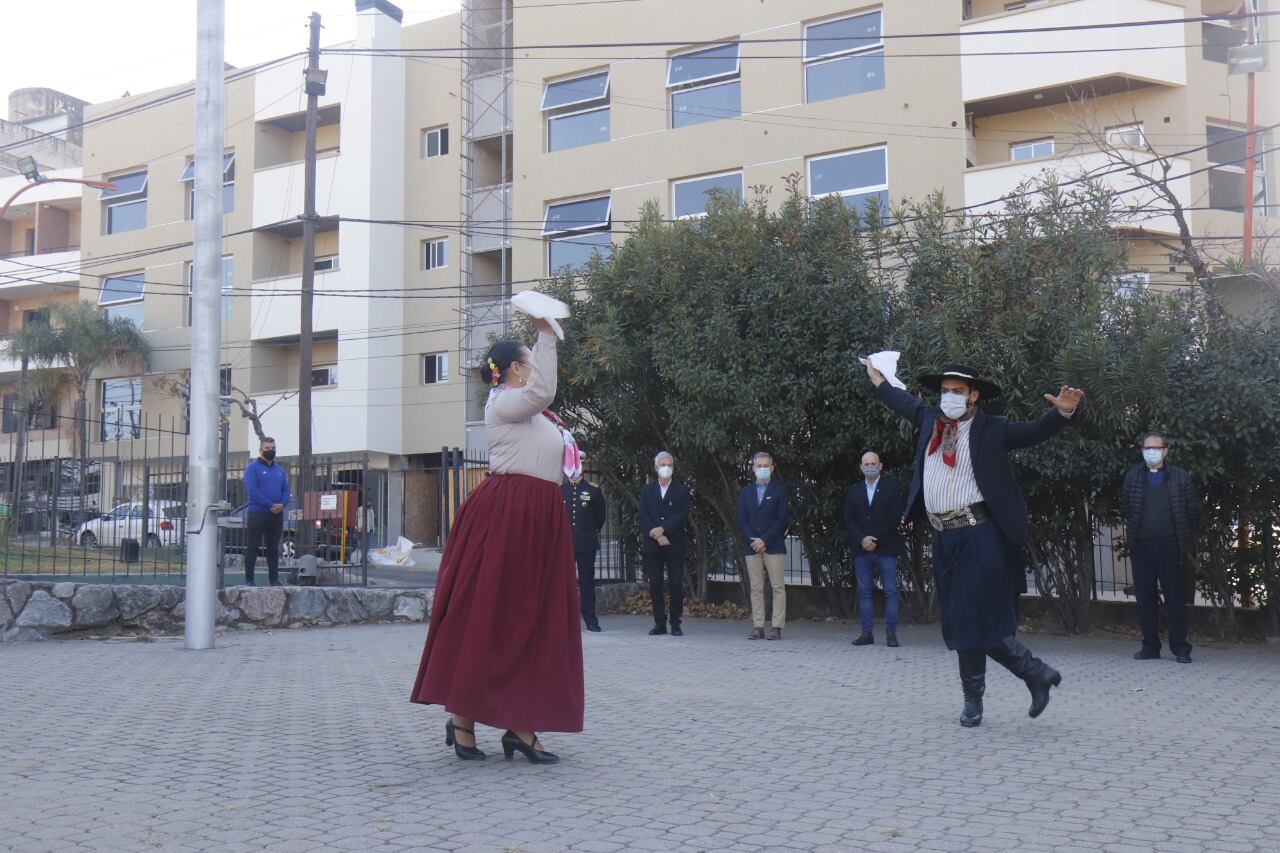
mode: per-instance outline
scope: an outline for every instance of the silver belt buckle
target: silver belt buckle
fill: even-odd
[[[935,531],[940,532],[944,531],[944,527],[941,519],[939,516],[932,513],[928,513],[927,516],[931,526]]]

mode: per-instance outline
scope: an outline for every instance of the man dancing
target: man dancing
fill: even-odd
[[[1037,658],[1016,637],[1016,597],[1025,587],[1025,561],[1022,552],[1027,540],[1028,510],[1013,475],[1008,452],[1044,442],[1063,429],[1083,398],[1084,391],[1064,385],[1057,396],[1046,394],[1045,399],[1054,407],[1032,422],[1011,422],[1004,417],[987,415],[976,408],[979,399],[994,399],[1002,393],[998,385],[980,378],[974,369],[958,364],[943,365],[942,373],[920,376],[920,385],[940,394],[940,406],[928,406],[906,392],[892,387],[871,364],[866,365],[877,399],[918,428],[915,471],[906,504],[907,518],[927,518],[934,531],[932,555],[944,642],[957,653],[965,704],[959,723],[966,728],[981,725],[987,656],[1023,680],[1031,693],[1030,717],[1039,717],[1049,702],[1051,688],[1061,684],[1061,674]]]

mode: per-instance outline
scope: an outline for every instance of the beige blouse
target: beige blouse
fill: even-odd
[[[554,334],[542,332],[532,350],[532,373],[524,387],[504,385],[492,393],[485,409],[485,420],[489,458],[489,471],[494,474],[520,474],[542,479],[558,485],[563,481],[564,442],[559,428],[541,413],[553,403],[557,388],[557,340]]]

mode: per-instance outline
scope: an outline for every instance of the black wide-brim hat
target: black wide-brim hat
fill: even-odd
[[[940,372],[932,374],[926,374],[918,377],[919,382],[923,387],[941,394],[941,384],[944,379],[954,379],[963,380],[970,383],[972,387],[980,392],[980,399],[989,400],[1000,396],[1002,392],[1000,386],[990,381],[980,378],[978,371],[970,366],[952,363],[943,365]]]

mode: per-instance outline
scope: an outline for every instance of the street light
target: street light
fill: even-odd
[[[39,166],[34,156],[29,155],[21,158],[17,161],[17,167],[19,171],[28,181],[37,182],[41,181],[42,179],[39,173]]]

